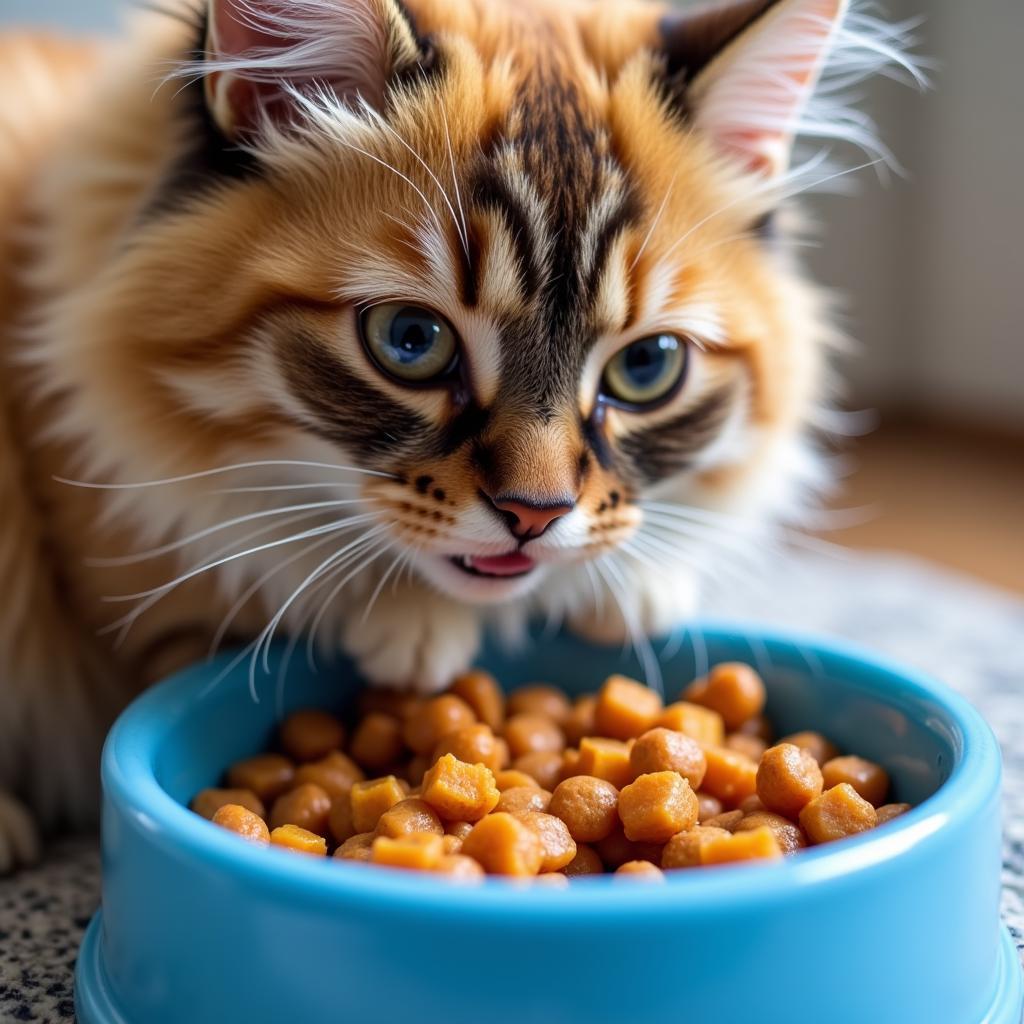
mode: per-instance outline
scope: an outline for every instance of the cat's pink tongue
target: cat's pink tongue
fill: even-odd
[[[518,552],[505,555],[492,557],[472,556],[468,558],[469,565],[478,572],[495,576],[508,576],[519,575],[531,570],[535,564],[532,558]]]

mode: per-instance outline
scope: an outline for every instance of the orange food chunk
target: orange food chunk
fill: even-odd
[[[631,767],[631,752],[623,741],[598,737],[586,737],[580,741],[578,755],[572,768],[573,774],[592,776],[609,782],[617,788],[628,785],[633,779],[635,774]]]
[[[763,713],[747,719],[737,730],[738,734],[752,737],[761,741],[765,747],[770,746],[774,739],[774,729],[769,719]]]
[[[757,791],[757,763],[738,752],[722,747],[706,747],[704,751],[706,763],[706,770],[702,785],[703,790],[720,800],[726,807],[734,807],[744,799]]]
[[[476,822],[493,810],[500,797],[492,772],[482,764],[472,765],[460,761],[451,754],[446,754],[439,759],[423,778],[422,798],[445,820]]]
[[[697,742],[683,733],[661,727],[655,727],[640,736],[630,750],[629,761],[633,777],[663,771],[674,771],[688,780],[693,790],[699,789],[707,769],[706,756]]]
[[[360,862],[370,862],[372,854],[372,845],[376,838],[375,833],[363,833],[352,836],[335,849],[334,858]]]
[[[574,776],[558,784],[553,793],[547,812],[564,820],[572,837],[578,844],[597,842],[610,834],[619,822],[618,814],[619,792],[611,783],[588,776]]]
[[[508,759],[508,749],[500,738],[496,737],[488,725],[481,723],[461,727],[449,733],[440,739],[434,749],[432,758],[434,762],[446,754],[453,754],[458,760],[471,764],[482,763],[493,772],[503,769]]]
[[[291,713],[280,726],[280,740],[282,749],[295,760],[301,762],[313,761],[322,758],[331,751],[340,749],[344,743],[345,735],[344,727],[337,717],[321,710],[305,709]]]
[[[626,878],[638,881],[651,882],[665,882],[665,876],[659,867],[646,860],[633,860],[620,865],[615,872],[616,877]]]
[[[496,733],[500,730],[505,714],[505,699],[503,691],[491,675],[478,669],[457,677],[451,688],[451,693],[460,698],[472,709],[478,719],[486,724]]]
[[[551,797],[551,793],[538,787],[532,786],[518,786],[502,791],[495,810],[515,814],[525,814],[533,811],[547,812]]]
[[[583,737],[596,734],[596,713],[597,697],[593,695],[587,695],[577,699],[565,719],[561,724],[568,743],[577,746]]]
[[[465,838],[473,828],[473,823],[462,821],[450,822],[445,824],[445,833],[451,835],[458,837],[460,840]]]
[[[210,821],[221,807],[228,805],[237,805],[242,807],[262,818],[266,816],[264,804],[255,793],[247,789],[230,789],[208,788],[199,792],[191,803],[191,810]]]
[[[709,827],[713,827],[720,828],[731,833],[733,832],[745,816],[743,811],[738,809],[727,811],[706,820],[703,824]]]
[[[363,689],[358,697],[358,709],[361,717],[376,713],[381,713],[403,721],[418,710],[424,702],[422,697],[408,691],[383,688]]]
[[[603,864],[600,857],[594,848],[588,845],[577,843],[577,855],[561,870],[569,878],[603,873]]]
[[[876,813],[877,823],[879,826],[904,814],[911,809],[911,805],[906,803],[893,803],[878,807]]]
[[[688,781],[673,771],[661,771],[642,775],[622,790],[619,797],[618,810],[627,840],[646,842],[666,842],[675,834],[693,827],[697,823],[698,803]]]
[[[462,850],[464,855],[474,858],[482,866],[486,873],[510,876],[532,876],[538,873],[544,857],[544,848],[536,831],[517,817],[503,812],[498,812],[483,817],[464,840]]]
[[[519,816],[521,821],[534,830],[540,840],[542,848],[542,858],[540,870],[544,872],[555,872],[566,866],[576,855],[577,847],[565,824],[560,818],[541,812],[528,812]]]
[[[727,830],[711,826],[698,825],[688,830],[678,833],[669,840],[662,850],[660,864],[662,868],[671,870],[701,867],[701,846],[712,838],[731,835]]]
[[[287,824],[294,825],[324,837],[328,831],[328,819],[332,802],[328,793],[318,785],[306,783],[281,795],[274,803],[270,815],[269,824],[272,830]]]
[[[757,769],[756,776],[757,795],[767,808],[789,818],[795,819],[806,804],[822,792],[823,784],[822,771],[810,752],[791,744],[782,743],[768,749],[764,754]]]
[[[595,729],[601,735],[622,740],[637,737],[651,727],[664,708],[659,695],[641,683],[623,676],[615,675],[606,680],[598,694],[595,709]]]
[[[403,739],[407,746],[418,754],[429,755],[442,737],[462,727],[474,724],[476,717],[471,707],[460,698],[452,694],[445,694],[427,701],[404,722]]]
[[[525,713],[541,715],[562,726],[571,712],[571,706],[568,697],[560,690],[549,685],[536,684],[518,688],[507,696],[507,715],[512,716]]]
[[[371,861],[375,864],[411,870],[430,871],[437,867],[444,853],[442,835],[429,832],[423,833],[414,832],[396,837],[380,834],[374,841],[371,848]]]
[[[777,859],[783,856],[774,833],[769,827],[762,827],[729,835],[712,837],[700,845],[701,864],[705,866],[754,860]]]
[[[683,733],[704,746],[720,746],[724,743],[725,733],[725,726],[721,716],[718,712],[695,703],[681,701],[668,705],[655,721],[654,725]]]
[[[580,753],[577,748],[567,747],[562,753],[562,761],[558,781],[561,781],[579,774],[583,774],[580,769]]]
[[[401,757],[405,748],[402,736],[402,722],[395,716],[381,712],[371,712],[360,721],[351,740],[349,751],[352,757],[361,764],[372,770],[384,769],[396,763]]]
[[[758,737],[752,736],[742,732],[733,732],[727,736],[724,745],[727,749],[731,749],[743,754],[755,762],[759,761],[767,748],[767,744]]]
[[[799,824],[812,844],[820,844],[835,841],[877,827],[877,814],[872,805],[861,797],[848,783],[842,783],[826,791],[808,803],[800,813]]]
[[[608,836],[598,842],[595,848],[606,868],[613,870],[627,862],[638,860],[647,860],[653,863],[660,863],[663,844],[634,842],[627,838],[620,823]]]
[[[748,719],[761,714],[765,704],[766,693],[763,681],[754,669],[742,663],[723,663],[714,667],[706,679],[695,682],[684,691],[684,699],[713,709],[721,715],[727,730],[732,731],[738,730]]]
[[[528,787],[541,788],[534,777],[524,772],[512,769],[504,769],[494,773],[495,783],[500,792],[515,787]]]
[[[350,796],[353,826],[357,833],[365,833],[374,831],[381,816],[393,806],[406,798],[406,792],[394,775],[383,777],[353,784]]]
[[[520,713],[507,718],[504,727],[504,737],[508,745],[512,757],[516,759],[528,754],[539,752],[561,752],[565,746],[565,739],[561,730],[553,720],[543,715],[532,713]]]
[[[302,765],[296,770],[292,786],[312,783],[319,786],[333,798],[348,794],[355,782],[363,780],[364,776],[359,766],[342,752],[332,751],[320,760]]]
[[[778,845],[784,854],[792,853],[807,846],[807,840],[799,826],[783,816],[766,811],[756,811],[745,815],[733,830],[734,834],[751,831],[763,827],[769,828],[775,836]]]
[[[788,743],[806,750],[813,756],[820,766],[839,755],[839,749],[820,733],[812,731],[802,731],[782,738],[779,743]]]
[[[327,821],[328,831],[336,843],[340,844],[356,834],[352,813],[352,808],[350,792],[346,792],[344,795],[333,799]]]
[[[273,829],[270,834],[270,844],[293,852],[318,856],[326,856],[327,850],[327,845],[324,837],[293,824],[286,824]]]
[[[534,751],[518,757],[513,763],[513,769],[523,772],[533,777],[537,784],[543,788],[553,790],[561,780],[562,764],[562,754],[556,751]]]
[[[262,845],[268,844],[270,840],[270,831],[262,818],[243,806],[235,804],[225,804],[217,809],[211,820],[214,824],[233,832],[250,841]]]
[[[266,805],[291,786],[295,771],[293,762],[279,754],[261,754],[235,763],[227,770],[226,779],[228,786],[237,789],[246,789],[254,793]]]
[[[431,806],[421,799],[412,797],[400,801],[392,806],[381,815],[376,826],[376,835],[397,838],[407,835],[432,833],[439,836],[444,834],[444,829],[439,818]]]
[[[715,817],[723,812],[723,806],[721,800],[702,791],[697,793],[699,812],[699,822],[704,823],[710,818]]]
[[[825,789],[830,789],[842,783],[849,783],[861,797],[876,807],[881,806],[885,801],[889,788],[889,776],[880,765],[857,756],[840,756],[827,761],[821,769]]]
[[[485,877],[485,872],[479,863],[470,857],[456,853],[442,856],[435,868],[435,872],[447,876],[454,881],[479,881]]]

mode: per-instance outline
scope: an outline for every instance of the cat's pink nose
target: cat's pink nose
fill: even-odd
[[[494,506],[506,515],[511,532],[519,539],[532,539],[543,534],[554,521],[570,512],[574,506],[572,502],[540,503],[524,502],[523,500],[509,499],[499,496],[491,499]]]

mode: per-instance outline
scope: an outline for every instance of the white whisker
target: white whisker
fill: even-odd
[[[315,512],[327,509],[361,504],[361,499],[343,499],[266,509],[225,521],[164,545],[143,552],[109,558],[88,559],[86,564],[96,567],[111,567],[131,565],[167,554],[219,532],[252,521],[293,512],[305,512],[311,515]],[[281,523],[273,523],[269,529],[280,527]]]
[[[392,524],[382,523],[366,532],[354,541],[350,542],[337,551],[334,552],[306,577],[293,594],[279,609],[261,635],[263,650],[262,662],[264,671],[269,673],[269,651],[274,632],[297,597],[329,567],[335,564],[356,546],[361,539],[377,535],[388,530]],[[259,656],[259,645],[255,654]]]
[[[307,646],[306,651],[307,663],[311,664],[315,654],[316,635],[327,612],[333,602],[347,583],[374,562],[391,545],[387,538],[378,539],[377,543],[361,550],[359,554],[366,556],[362,562],[346,574],[341,581],[336,584],[322,604],[311,626],[307,639]]]
[[[281,539],[277,540],[213,561],[186,573],[174,580],[149,590],[130,595],[121,595],[102,598],[106,602],[119,602],[143,599],[172,589],[203,573],[244,557],[281,546],[342,529],[362,517],[352,517],[352,519],[336,521]],[[372,514],[366,514],[365,519],[373,518]]]
[[[341,472],[351,472],[388,479],[398,479],[395,474],[327,463],[290,460],[262,460],[219,467],[174,477],[133,483],[100,483],[74,480],[58,476],[52,477],[55,481],[64,484],[88,489],[107,490],[124,490],[162,486],[206,478],[233,471],[264,467],[297,467],[331,469]]]

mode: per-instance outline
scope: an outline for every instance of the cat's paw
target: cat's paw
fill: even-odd
[[[347,653],[355,659],[361,672],[371,684],[411,689],[423,693],[433,693],[445,688],[455,676],[468,669],[479,648],[481,628],[478,617],[474,610],[419,587],[409,587],[396,594],[382,595],[365,619],[357,612],[343,627],[343,645]]]
[[[22,867],[30,866],[38,861],[41,853],[41,845],[38,831],[32,816],[22,803],[8,793],[0,790],[0,877],[10,874]]]
[[[604,592],[601,600],[568,616],[568,625],[572,631],[594,642],[605,644],[629,643],[635,633],[647,636],[661,636],[669,633],[693,616],[698,604],[698,581],[692,574],[679,572],[668,575],[640,575],[625,579],[625,588],[615,594]]]

